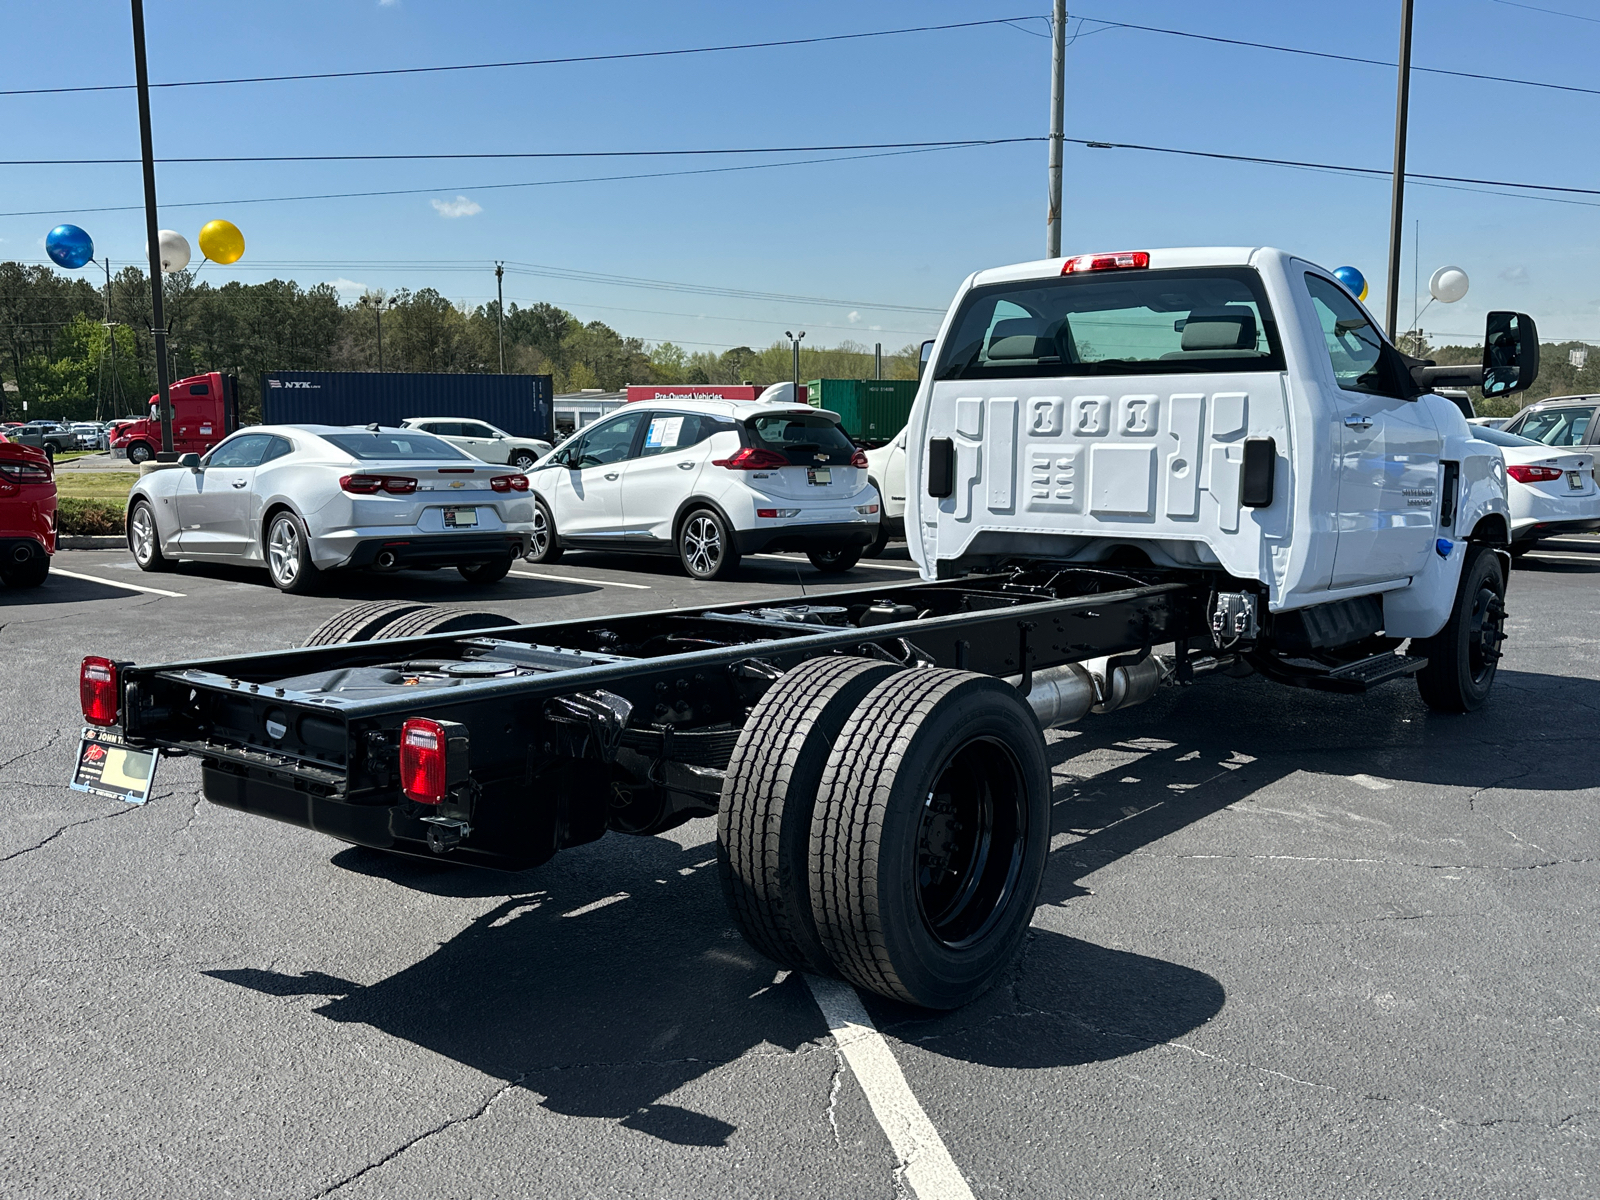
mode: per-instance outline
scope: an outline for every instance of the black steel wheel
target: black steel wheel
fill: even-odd
[[[698,509],[690,513],[683,522],[677,538],[680,559],[687,573],[695,579],[708,580],[725,578],[738,566],[740,556],[730,530],[721,516],[711,509]]]
[[[832,574],[842,573],[851,569],[859,562],[865,548],[860,545],[808,550],[807,555],[814,568],[822,572]]]
[[[1486,701],[1496,675],[1504,634],[1506,578],[1499,556],[1484,546],[1469,547],[1452,613],[1440,633],[1422,642],[1421,651],[1428,661],[1416,677],[1422,698],[1429,707],[1439,712],[1464,713],[1478,710]]]
[[[510,570],[513,562],[513,556],[509,555],[482,563],[458,565],[457,570],[466,581],[473,584],[484,585],[493,583],[503,579]]]
[[[808,871],[819,938],[839,972],[852,982],[890,998],[935,1010],[966,1004],[993,984],[1011,963],[1031,920],[1049,846],[1050,780],[1042,732],[1033,713],[1012,687],[990,677],[943,669],[916,669],[893,674],[865,696],[842,731],[823,772],[812,819]]]
[[[527,561],[538,563],[555,563],[561,559],[563,551],[559,544],[552,516],[543,499],[536,499],[530,541],[530,550],[525,557]]]
[[[720,873],[728,906],[749,944],[784,967],[831,975],[836,973],[818,938],[812,912],[807,862],[813,809],[821,776],[834,740],[868,691],[899,668],[881,661],[831,656],[802,663],[776,682],[754,707],[741,732],[726,772],[717,820]]]
[[[162,554],[153,506],[143,498],[133,501],[128,518],[127,537],[130,553],[141,570],[147,572],[165,572],[173,570],[177,564]]]
[[[315,629],[302,644],[307,647],[370,641],[374,634],[399,617],[434,607],[423,603],[398,601],[376,601],[351,606],[330,617]]]

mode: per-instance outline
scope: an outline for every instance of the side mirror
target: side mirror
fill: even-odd
[[[1487,314],[1482,388],[1485,396],[1500,396],[1527,390],[1536,381],[1540,363],[1540,350],[1535,322],[1527,314],[1499,311]]]
[[[178,458],[178,466],[192,470],[198,470],[202,467],[200,454],[195,453],[185,453]]]
[[[935,344],[933,340],[923,341],[920,347],[917,378],[920,381],[930,362],[932,350]]]

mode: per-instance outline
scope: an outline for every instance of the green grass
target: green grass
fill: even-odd
[[[58,497],[79,500],[90,500],[113,504],[120,508],[125,508],[128,493],[140,476],[136,472],[88,471],[75,471],[56,475]]]

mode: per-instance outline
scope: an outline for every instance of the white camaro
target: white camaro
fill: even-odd
[[[838,414],[791,403],[696,400],[636,403],[581,430],[528,473],[537,498],[531,559],[552,562],[566,548],[609,549],[677,554],[687,572],[696,579],[722,578],[736,567],[742,555],[774,550],[803,550],[818,570],[837,573],[853,567],[878,534],[879,496],[867,478],[866,457],[840,430]]]
[[[1499,430],[1473,426],[1473,437],[1500,447],[1506,468],[1511,529],[1511,552],[1517,556],[1533,548],[1539,538],[1600,529],[1600,493],[1594,477],[1595,458],[1591,448],[1552,446]]]
[[[413,430],[305,425],[251,426],[225,439],[205,456],[185,455],[178,465],[142,475],[129,494],[127,543],[142,570],[163,571],[182,558],[264,566],[279,589],[297,593],[312,590],[322,572],[339,568],[365,568],[380,571],[455,566],[469,582],[498,581],[531,546],[534,506],[525,475],[472,458],[433,436]]]

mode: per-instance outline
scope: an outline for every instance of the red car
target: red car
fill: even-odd
[[[0,580],[10,587],[33,587],[42,584],[47,576],[56,544],[57,491],[50,462],[42,450],[6,441],[0,441]]]

